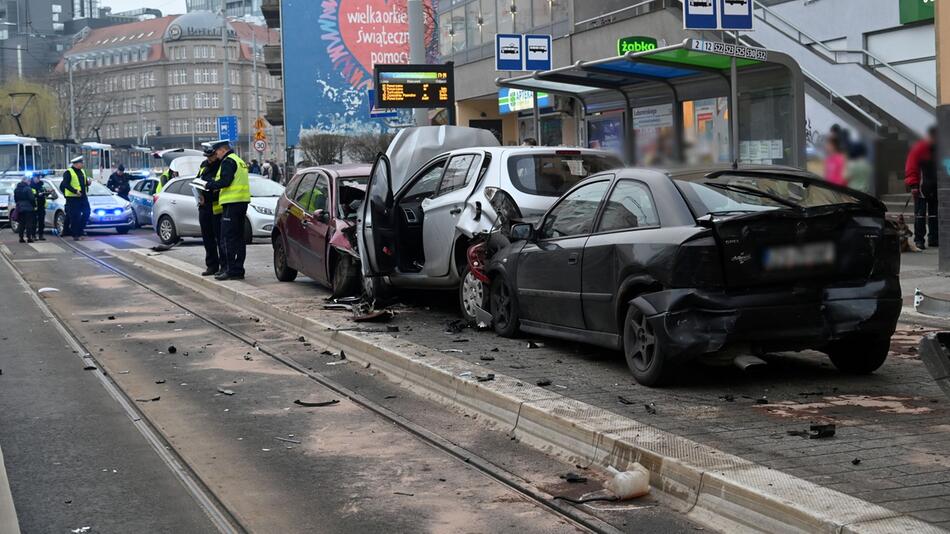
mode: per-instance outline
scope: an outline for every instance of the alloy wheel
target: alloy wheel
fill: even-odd
[[[503,327],[507,326],[511,320],[511,296],[508,289],[507,284],[503,283],[493,284],[493,289],[491,299],[492,309],[496,325]]]
[[[644,314],[640,313],[628,326],[628,339],[632,344],[630,352],[631,356],[630,359],[632,364],[640,370],[645,371],[651,367],[656,353],[656,339],[652,327]]]
[[[172,222],[166,218],[161,220],[160,224],[159,231],[160,236],[163,241],[167,242],[171,241],[172,237]]]
[[[475,317],[477,308],[483,307],[485,290],[484,283],[477,279],[471,271],[468,271],[463,280],[462,290],[463,294],[462,303],[464,313],[469,317]]]

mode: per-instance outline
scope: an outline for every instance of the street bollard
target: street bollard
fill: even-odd
[[[950,398],[950,332],[938,332],[940,333],[928,334],[922,339],[919,348],[919,354],[933,378],[941,388],[946,396]]]

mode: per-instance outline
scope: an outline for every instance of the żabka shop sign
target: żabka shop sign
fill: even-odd
[[[618,55],[623,55],[629,52],[637,53],[651,50],[655,50],[658,46],[658,41],[653,38],[636,36],[638,37],[625,37],[618,40]]]

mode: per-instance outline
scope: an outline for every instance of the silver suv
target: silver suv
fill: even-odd
[[[483,306],[487,293],[478,279],[469,272],[466,251],[474,238],[491,230],[497,218],[498,199],[504,196],[512,200],[524,218],[540,216],[566,191],[589,175],[622,166],[618,158],[607,152],[584,149],[545,147],[501,147],[488,131],[471,128],[441,126],[404,129],[394,140],[385,154],[378,157],[372,172],[358,230],[360,255],[366,291],[372,298],[389,287],[457,289],[463,318],[474,322],[476,306]]]

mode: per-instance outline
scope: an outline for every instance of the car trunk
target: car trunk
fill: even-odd
[[[705,224],[712,227],[721,250],[725,285],[730,288],[764,286],[791,281],[800,282],[834,282],[863,281],[870,277],[879,256],[890,241],[885,235],[886,223],[880,210],[858,204],[850,204],[798,210],[790,209],[772,210],[729,217],[709,218]]]

